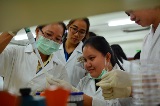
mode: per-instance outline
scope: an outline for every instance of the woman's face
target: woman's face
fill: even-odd
[[[82,42],[82,40],[86,35],[87,25],[85,21],[78,19],[80,20],[76,20],[68,27],[68,31],[67,40],[69,40],[69,42],[73,44],[78,44],[81,40]]]
[[[60,44],[62,43],[63,30],[64,30],[62,26],[60,24],[56,23],[52,24],[50,24],[46,26],[41,29],[38,29],[38,31],[36,31],[37,35],[36,39],[37,37],[38,39],[38,35],[40,35],[44,36],[44,37],[54,41]]]
[[[106,60],[105,56],[101,55],[103,54],[101,53],[94,48],[88,45],[84,47],[83,50],[84,63],[85,69],[89,72],[92,77],[96,78],[100,75],[102,71],[105,67],[105,58]]]

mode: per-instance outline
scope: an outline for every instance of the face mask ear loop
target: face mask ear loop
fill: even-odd
[[[108,69],[108,62],[106,62],[106,57],[105,60],[105,68],[104,66],[105,70],[109,70]],[[107,69],[106,68],[107,65]]]

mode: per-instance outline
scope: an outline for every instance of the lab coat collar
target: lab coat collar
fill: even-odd
[[[82,48],[83,44],[82,40],[77,47],[78,48],[76,48],[78,52],[82,53]]]
[[[82,48],[83,42],[81,41],[76,48],[78,52],[82,53]],[[59,48],[61,51],[63,48],[63,44],[61,44]]]
[[[77,52],[81,54],[82,54],[82,47],[83,43],[81,42],[80,42],[71,55],[67,61],[67,63],[74,58],[75,58],[76,55],[77,57]]]
[[[44,68],[45,69],[43,69],[35,75],[35,77],[40,76],[38,75],[44,74],[44,70],[49,71],[47,70],[51,70],[53,67],[53,62],[54,62],[58,64],[58,62],[57,58],[53,55],[52,59],[50,61]],[[27,53],[32,53],[33,51],[32,45],[30,44],[26,46],[25,51]]]
[[[159,37],[160,37],[160,22],[156,30],[155,29],[155,33],[153,33],[153,37],[150,50],[149,52],[151,53],[152,52],[154,47],[157,42]],[[153,32],[153,27],[151,27],[151,31]],[[150,32],[150,34],[151,34],[151,33]]]
[[[59,50],[62,50],[63,48],[63,44],[61,44],[59,48]]]
[[[55,58],[52,58],[48,64],[43,68],[45,69],[43,69],[35,75],[35,77],[40,76],[38,75],[44,74],[45,71],[49,71],[49,70],[53,69],[53,59]]]
[[[86,76],[88,80],[92,80],[91,81],[90,87],[89,85],[91,91],[96,93],[93,94],[95,95],[100,94],[98,93],[102,91],[101,87],[100,86],[96,92],[95,84],[95,80],[91,77],[88,75]],[[87,82],[87,81],[86,80],[86,82]]]

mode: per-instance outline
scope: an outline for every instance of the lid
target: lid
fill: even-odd
[[[85,93],[81,92],[71,92],[70,95],[83,95]]]
[[[29,96],[31,91],[31,88],[20,88],[19,92],[20,92],[22,96]]]

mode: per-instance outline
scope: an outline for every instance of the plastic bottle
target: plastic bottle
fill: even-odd
[[[160,105],[160,68],[159,61],[160,63],[159,59],[158,61],[154,60],[146,60],[142,61],[143,63],[142,65],[141,63],[141,67],[139,71],[133,71],[132,76],[132,83],[133,81],[132,88],[133,102],[134,106],[158,106],[159,103]]]
[[[72,92],[70,95],[69,103],[68,106],[83,106],[83,92]]]
[[[20,106],[46,106],[45,99],[44,97],[38,96],[33,97],[30,95],[31,89],[29,88],[23,88],[25,89],[20,89],[21,96],[20,99]]]

